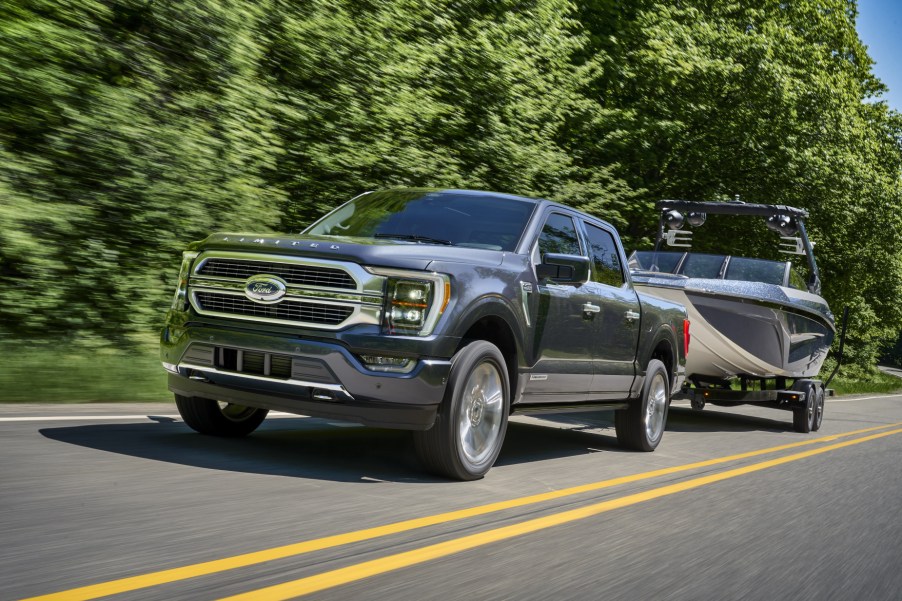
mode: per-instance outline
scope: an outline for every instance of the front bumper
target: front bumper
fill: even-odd
[[[260,334],[243,330],[205,326],[181,328],[178,337],[164,331],[160,357],[169,373],[169,389],[180,396],[207,398],[244,405],[319,417],[344,420],[380,427],[423,430],[431,427],[443,396],[451,365],[450,359],[420,358],[412,372],[405,374],[368,371],[342,344],[273,334]],[[223,357],[239,352],[257,362],[246,368],[240,364],[223,362]],[[270,375],[271,366],[278,362],[281,367],[279,375]]]

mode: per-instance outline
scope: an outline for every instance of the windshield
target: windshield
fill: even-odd
[[[465,194],[448,191],[388,190],[363,195],[341,206],[305,230],[304,234],[395,239],[412,243],[450,245],[506,251],[514,250],[536,205],[534,201],[488,194],[469,193]]]

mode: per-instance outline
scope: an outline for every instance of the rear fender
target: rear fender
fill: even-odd
[[[638,372],[640,376],[635,379],[631,392],[631,396],[638,396],[643,385],[648,364],[655,357],[659,347],[666,347],[670,358],[669,361],[664,361],[666,367],[671,375],[670,383],[671,391],[679,389],[685,376],[685,356],[682,352],[682,329],[678,332],[672,323],[659,322],[651,325],[643,324],[643,332],[650,332],[640,340],[639,352],[637,354]]]

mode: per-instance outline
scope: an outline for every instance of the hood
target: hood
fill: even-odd
[[[449,262],[495,266],[500,265],[505,253],[501,251],[463,247],[426,244],[385,239],[287,234],[267,234],[221,232],[212,234],[202,241],[191,243],[187,249],[196,251],[213,250],[279,254],[293,256],[303,256],[352,262],[364,265],[419,270],[427,270],[433,261]]]

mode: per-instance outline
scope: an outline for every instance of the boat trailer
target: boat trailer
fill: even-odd
[[[842,363],[849,308],[843,310],[843,317],[836,365],[826,381],[815,379],[791,379],[783,377],[767,378],[740,376],[738,390],[733,387],[734,382],[729,380],[705,379],[695,376],[689,376],[680,390],[672,395],[672,400],[689,400],[693,410],[703,410],[708,403],[719,406],[736,406],[744,404],[755,404],[793,412],[793,426],[796,431],[804,433],[819,430],[822,422],[825,398],[835,396],[835,391],[829,385]]]

